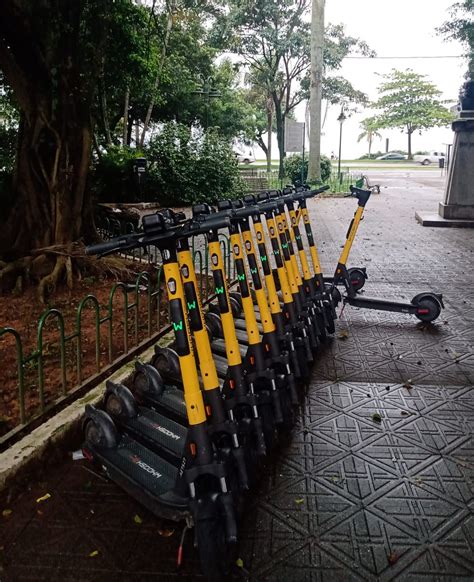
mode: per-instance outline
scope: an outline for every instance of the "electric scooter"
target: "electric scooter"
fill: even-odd
[[[415,315],[421,321],[427,323],[436,320],[439,316],[444,305],[441,294],[430,292],[419,293],[412,299],[410,303],[390,301],[382,299],[371,298],[358,295],[352,284],[350,275],[346,266],[350,251],[366,206],[372,191],[351,186],[349,195],[358,199],[358,206],[351,222],[346,236],[346,240],[335,271],[333,288],[339,283],[343,284],[346,290],[346,294],[343,298],[343,303],[361,308],[403,313]]]
[[[296,401],[297,396],[291,372],[297,378],[301,377],[299,358],[304,362],[306,358],[306,352],[302,353],[299,338],[293,338],[289,330],[285,328],[281,309],[274,285],[270,287],[273,280],[273,275],[269,266],[270,257],[266,252],[264,232],[260,220],[260,214],[262,210],[272,211],[277,208],[274,202],[267,202],[266,208],[256,206],[256,199],[252,197],[248,204],[241,201],[226,201],[220,203],[221,212],[227,210],[240,230],[244,240],[245,250],[253,284],[252,295],[255,305],[253,309],[263,336],[267,359],[275,369],[280,368],[278,373],[286,375],[291,393],[292,402]],[[255,229],[260,229],[257,233],[257,241],[260,257],[260,262],[266,282],[268,297],[264,290],[256,258],[249,221],[251,216]],[[242,332],[246,329],[246,320],[241,317],[235,317],[234,321],[237,333]],[[211,313],[207,316],[209,322],[215,331],[215,335],[222,334],[218,324]],[[242,296],[234,292],[233,298],[236,302],[235,314],[242,311]],[[213,347],[216,351],[223,350],[219,342],[213,341]],[[240,334],[238,338],[241,345],[246,345],[248,340]],[[240,276],[243,281],[243,272]],[[250,298],[247,302],[250,306]]]
[[[303,185],[296,187],[291,187],[285,188],[283,192],[288,191],[293,191],[295,195],[294,200],[298,202],[298,209],[296,213],[296,225],[302,216],[313,266],[315,283],[320,292],[324,292],[324,288],[326,283],[326,289],[334,283],[334,278],[329,276],[323,276],[317,248],[308,211],[305,197],[299,197],[299,194],[312,190],[309,185]],[[351,278],[351,282],[353,287],[356,292],[362,289],[368,277],[367,272],[365,267],[350,267],[347,270]],[[323,189],[319,189],[314,192],[320,193]],[[329,189],[325,185],[324,190]]]
[[[171,464],[163,454],[157,454],[126,433],[119,434],[110,416],[104,411],[87,405],[83,428],[85,436],[84,453],[87,458],[100,464],[108,476],[157,515],[176,520],[194,521],[196,539],[203,570],[210,579],[218,580],[227,575],[229,569],[228,550],[237,540],[237,530],[234,509],[234,501],[228,487],[225,463],[218,459],[209,431],[206,415],[206,407],[200,387],[191,338],[184,292],[176,251],[177,232],[167,229],[163,217],[156,216],[151,232],[123,236],[87,248],[88,253],[104,255],[122,250],[153,245],[161,249],[172,324],[176,340],[176,350],[179,357],[189,425],[180,465]],[[191,234],[184,226],[181,233]],[[175,438],[162,432],[163,438]]]

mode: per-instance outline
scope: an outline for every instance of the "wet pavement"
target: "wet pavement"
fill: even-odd
[[[315,364],[303,411],[289,441],[264,473],[259,489],[249,497],[241,532],[240,558],[252,581],[450,580],[474,580],[474,259],[474,237],[471,230],[422,228],[414,219],[415,209],[436,210],[443,186],[437,169],[420,172],[394,172],[382,175],[370,174],[371,182],[382,182],[382,194],[369,200],[349,264],[367,266],[369,277],[364,294],[410,301],[416,293],[426,290],[442,291],[446,308],[435,325],[425,326],[409,315],[360,310],[347,306],[337,324],[335,338],[324,348]],[[92,472],[82,461],[69,461],[51,470],[44,482],[35,483],[17,499],[0,507],[0,580],[201,580],[190,536],[186,537],[184,569],[176,571],[176,555],[181,531],[154,518],[112,484]],[[351,199],[327,199],[309,203],[324,266],[329,274],[333,269],[356,203]],[[52,497],[38,501],[48,492]]]

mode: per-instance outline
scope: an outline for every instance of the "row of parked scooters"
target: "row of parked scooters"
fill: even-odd
[[[102,468],[106,475],[158,516],[194,526],[194,544],[199,553],[202,570],[209,580],[224,580],[235,565],[239,520],[244,493],[256,485],[263,460],[275,449],[284,434],[292,428],[317,349],[335,331],[336,307],[341,301],[360,307],[410,313],[426,323],[438,318],[442,307],[442,296],[432,293],[419,294],[409,303],[389,302],[357,295],[368,277],[364,268],[347,269],[346,263],[370,192],[351,186],[351,194],[358,202],[333,279],[323,277],[306,202],[328,188],[312,190],[305,186],[246,196],[243,200],[220,202],[216,211],[207,204],[194,205],[192,219],[168,209],[143,217],[143,232],[118,237],[87,248],[88,254],[104,255],[141,247],[156,247],[161,251],[171,322],[175,337],[173,347],[155,349],[155,358],[149,363],[136,362],[136,372],[129,386],[108,382],[102,407],[86,406],[84,425],[84,455]],[[191,237],[200,234],[206,237],[214,283],[215,298],[206,313],[202,307],[190,244]],[[229,291],[219,235],[229,232],[237,280],[237,291]],[[337,286],[344,287],[343,297]]]

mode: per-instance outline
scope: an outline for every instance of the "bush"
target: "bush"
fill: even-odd
[[[89,178],[90,185],[98,200],[102,202],[130,202],[135,200],[139,197],[138,186],[133,171],[133,163],[136,158],[144,156],[138,151],[129,147],[111,146],[93,165]]]
[[[302,181],[302,166],[303,166],[303,182],[306,182],[308,171],[308,160],[306,157],[303,165],[303,160],[301,154],[294,154],[285,158],[284,165],[286,175],[291,181],[294,184]],[[321,178],[322,182],[326,182],[329,180],[331,173],[331,160],[326,156],[322,155],[320,164],[321,172]]]
[[[237,161],[228,142],[213,131],[204,132],[193,132],[186,126],[171,122],[164,125],[159,134],[151,140],[146,153],[149,163],[149,171],[155,191],[153,195],[159,202],[169,205],[189,205],[200,202],[208,202],[212,204],[222,199],[241,197],[245,191],[245,186],[240,177]]]
[[[189,205],[205,201],[213,204],[222,199],[241,197],[245,192],[245,185],[240,176],[236,159],[228,142],[212,131],[205,133],[193,131],[188,127],[174,122],[164,123],[159,133],[151,139],[143,153],[130,148],[113,147],[96,162],[91,173],[90,183],[100,201],[117,202],[132,202],[136,200],[155,201],[165,206]],[[145,157],[147,161],[147,170],[139,192],[133,169],[133,162],[138,157]]]

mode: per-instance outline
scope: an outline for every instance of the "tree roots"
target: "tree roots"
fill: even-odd
[[[79,280],[84,276],[94,276],[100,278],[108,278],[128,280],[138,274],[138,265],[119,257],[108,257],[100,260],[84,255],[84,245],[77,243],[71,245],[50,247],[41,249],[33,254],[10,262],[0,261],[0,291],[24,288],[25,284],[37,284],[37,295],[40,302],[45,304],[48,298],[60,284],[66,283],[69,289],[73,289],[75,280]]]

